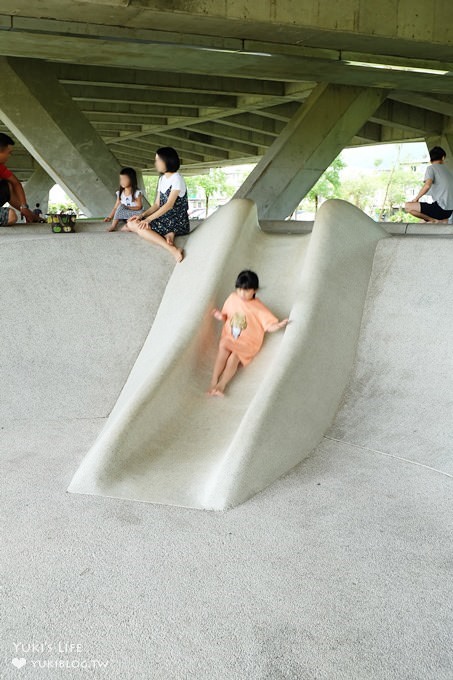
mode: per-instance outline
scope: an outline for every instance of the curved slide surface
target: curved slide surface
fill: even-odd
[[[74,476],[68,491],[211,510],[224,510],[245,501],[303,460],[316,446],[332,422],[352,369],[376,244],[389,235],[357,208],[342,201],[328,201],[321,207],[311,235],[278,235],[261,232],[255,204],[245,199],[232,200],[201,225],[187,240],[185,261],[174,269],[150,332],[125,385],[101,433]],[[268,336],[259,355],[233,379],[224,400],[206,396],[222,324],[211,317],[212,307],[221,305],[232,290],[237,273],[246,267],[257,271],[261,282],[260,298],[280,318],[289,316],[291,322],[285,330]]]

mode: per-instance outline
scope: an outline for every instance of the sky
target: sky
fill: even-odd
[[[377,159],[382,159],[381,169],[386,170],[390,168],[396,161],[398,153],[398,145],[401,149],[400,162],[413,161],[421,162],[429,160],[428,151],[425,142],[416,142],[418,143],[392,144],[384,144],[346,149],[341,153],[342,158],[351,169],[360,170],[369,170],[374,169],[374,164]]]

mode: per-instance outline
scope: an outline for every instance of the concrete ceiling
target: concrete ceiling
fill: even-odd
[[[206,167],[253,161],[261,157],[318,81],[388,89],[388,99],[352,141],[352,145],[419,140],[441,134],[453,117],[453,3],[440,0],[426,2],[395,0],[379,4],[365,0],[345,0],[341,2],[276,0],[165,0],[36,0],[2,0],[0,11],[0,55],[40,59],[54,63],[59,80],[122,164],[133,164],[144,169],[151,168],[156,147],[171,144],[180,150],[186,170],[196,171]],[[22,179],[27,179],[35,163],[25,151],[17,148],[12,167]],[[447,71],[442,76],[432,71]]]

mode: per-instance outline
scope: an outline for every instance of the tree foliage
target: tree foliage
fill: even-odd
[[[219,168],[212,168],[208,173],[200,175],[189,175],[185,177],[189,198],[195,198],[201,193],[205,202],[205,206],[206,216],[208,213],[210,199],[214,197],[223,199],[232,197],[236,189],[228,183],[228,178],[225,172]],[[155,175],[144,176],[145,192],[150,203],[153,203],[155,199],[159,177]]]
[[[324,199],[339,198],[341,189],[341,181],[340,172],[346,165],[339,155],[321,176],[316,183],[308,193],[307,198],[315,204],[315,212],[318,208],[320,198]]]

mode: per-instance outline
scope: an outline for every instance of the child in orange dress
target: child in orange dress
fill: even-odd
[[[228,297],[223,306],[222,310],[214,309],[212,313],[215,318],[225,322],[223,327],[210,387],[208,393],[212,396],[224,396],[224,390],[235,374],[240,364],[244,366],[250,363],[262,346],[265,332],[274,332],[286,326],[290,320],[286,319],[279,322],[277,317],[255,296],[259,286],[258,276],[250,270],[245,270],[238,275],[235,286],[236,290]]]

